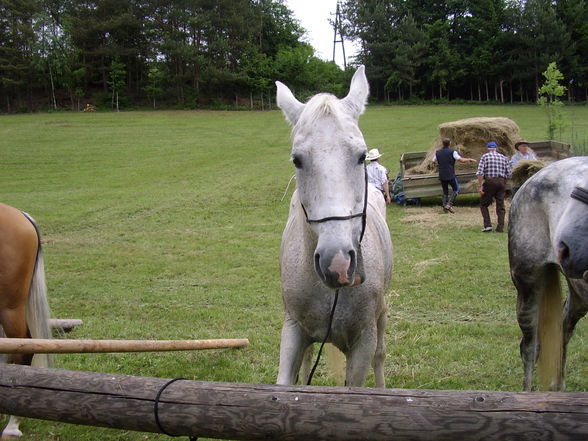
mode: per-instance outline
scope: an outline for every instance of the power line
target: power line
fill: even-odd
[[[335,59],[336,47],[337,43],[341,43],[342,52],[343,56],[343,64],[346,69],[346,57],[345,53],[344,40],[343,36],[341,19],[340,6],[340,1],[337,1],[337,5],[336,9],[335,20],[333,24],[334,31],[333,48],[333,55],[332,59],[335,63]],[[339,40],[337,37],[339,34]]]

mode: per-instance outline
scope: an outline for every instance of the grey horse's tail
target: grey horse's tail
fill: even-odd
[[[538,374],[540,390],[550,390],[554,391],[561,390],[563,386],[563,330],[562,326],[563,306],[561,295],[561,290],[558,269],[551,269],[547,271],[545,283],[545,288],[542,294],[539,306],[538,336],[539,342]]]
[[[337,386],[344,386],[346,377],[346,359],[344,354],[336,347],[332,344],[328,344],[325,348],[326,348],[326,361],[329,372],[334,379]]]
[[[346,359],[343,353],[331,343],[327,343],[325,346],[325,360],[329,375],[334,379],[337,386],[344,386],[346,377]],[[301,376],[302,384],[308,384],[309,375],[310,375],[314,350],[313,345],[309,345],[304,354],[301,369]]]

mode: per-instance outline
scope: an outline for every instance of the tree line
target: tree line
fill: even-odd
[[[555,62],[567,81],[568,99],[586,101],[588,94],[588,2],[583,0],[394,0],[344,0],[344,34],[359,40],[362,46],[360,60],[369,67],[372,94],[379,100],[403,100],[408,99],[493,101],[502,102],[535,102],[543,79],[542,74],[551,62]]]
[[[346,92],[353,67],[344,72],[335,63],[317,59],[311,46],[304,39],[304,31],[283,0],[0,0],[0,111],[9,112],[45,109],[80,109],[87,103],[106,108],[140,106],[189,108],[208,107],[268,108],[273,105],[276,79],[284,82],[302,99],[321,90],[341,95]],[[361,49],[354,62],[366,64],[373,100],[382,101],[458,100],[510,102],[535,102],[547,66],[554,61],[565,77],[569,100],[585,101],[588,95],[588,2],[584,0],[392,0],[341,0],[343,38],[359,41]]]
[[[191,108],[203,106],[226,106],[263,107],[272,104],[276,80],[285,81],[300,94],[308,94],[318,88],[340,94],[346,75],[333,63],[315,58],[312,46],[302,40],[303,30],[282,0],[0,0],[0,109],[9,112],[45,108],[56,109],[69,107],[78,110],[89,102],[100,107],[109,107],[146,105]]]

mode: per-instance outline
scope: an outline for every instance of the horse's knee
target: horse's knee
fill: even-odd
[[[376,357],[378,353],[378,347],[375,335],[369,333],[361,339],[355,345],[347,354],[347,386],[355,387],[359,387],[363,386],[368,375],[370,366],[375,366],[377,362]]]
[[[308,339],[303,334],[300,328],[291,320],[287,319],[283,326],[280,347],[280,358],[277,384],[288,385],[295,384],[298,376],[303,359],[304,353],[309,345]]]

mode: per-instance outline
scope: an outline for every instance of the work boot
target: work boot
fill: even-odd
[[[449,196],[447,195],[443,195],[442,198],[442,205],[444,213],[448,213],[449,210],[448,207]]]
[[[449,199],[448,197],[448,201],[446,207],[449,212],[454,213],[456,212],[453,210],[453,206],[457,197],[458,193],[453,193]]]

